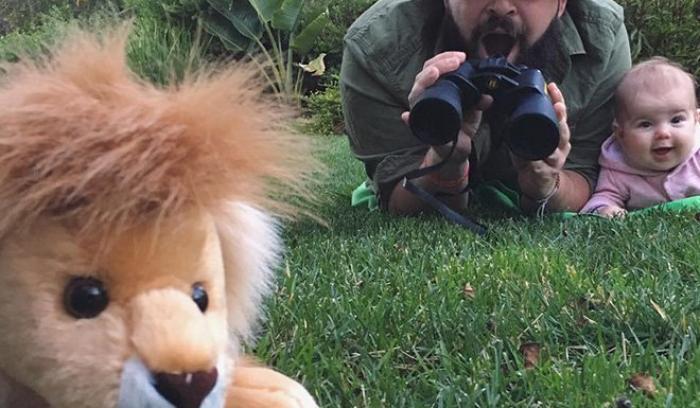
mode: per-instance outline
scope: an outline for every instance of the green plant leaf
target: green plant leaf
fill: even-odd
[[[240,34],[252,40],[258,39],[262,36],[263,28],[257,12],[253,6],[246,0],[206,0],[215,11],[219,13],[230,22]]]
[[[248,0],[250,4],[254,7],[258,14],[261,20],[265,23],[267,23],[271,21],[276,11],[280,9],[283,0]]]
[[[195,16],[194,19],[198,15],[200,10],[206,2],[199,0],[179,0],[171,3],[167,2],[162,2],[161,7],[165,10],[166,15],[171,16],[176,18],[180,16]]]
[[[200,14],[200,20],[204,29],[210,34],[220,39],[226,48],[235,52],[239,52],[247,50],[251,42],[251,40],[240,33],[225,17],[213,10],[208,10]]]
[[[321,53],[319,56],[312,60],[307,64],[300,63],[297,65],[305,71],[309,73],[313,76],[322,76],[325,72],[326,69],[324,59],[326,55],[325,53]]]
[[[273,28],[289,33],[293,32],[296,27],[304,4],[304,0],[283,0],[280,7],[275,11],[272,20],[271,20]]]
[[[296,50],[302,55],[307,54],[313,46],[318,37],[321,32],[330,22],[328,10],[324,10],[307,25],[302,30],[294,39],[291,45]]]

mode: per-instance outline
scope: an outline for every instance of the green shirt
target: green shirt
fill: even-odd
[[[422,68],[424,62],[436,53],[445,10],[441,0],[380,0],[355,21],[346,33],[340,85],[346,128],[353,154],[363,163],[382,207],[386,207],[389,196],[395,185],[405,174],[419,166],[428,147],[420,142],[402,121],[400,115],[409,108],[408,96],[416,75]],[[610,134],[613,115],[612,97],[618,81],[631,64],[628,38],[621,7],[611,0],[577,0],[568,2],[567,10],[562,17],[562,49],[569,58],[563,79],[559,84],[567,106],[572,148],[564,168],[580,172],[589,182],[593,191],[598,171],[597,161],[603,140]],[[504,146],[492,151],[487,147],[475,146],[476,154],[484,156],[478,160],[484,179],[498,179],[517,189],[517,179]],[[485,121],[474,141],[491,139],[482,135],[491,132]]]

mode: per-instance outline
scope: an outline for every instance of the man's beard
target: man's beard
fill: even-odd
[[[561,43],[562,22],[557,18],[552,21],[542,37],[531,46],[523,49],[519,54],[516,63],[531,67],[540,69],[547,80],[559,83],[564,79],[569,62],[569,56],[563,49]]]
[[[527,45],[526,33],[517,30],[509,18],[501,17],[492,17],[483,24],[473,29],[470,42],[465,41],[449,10],[446,10],[444,26],[442,35],[444,51],[465,51],[469,57],[478,55],[479,43],[485,33],[491,32],[497,28],[506,33],[515,40],[511,48],[519,45],[519,52],[514,63],[541,70],[547,81],[561,82],[566,72],[569,57],[562,48],[561,43],[562,24],[560,18],[554,18],[542,36],[532,45]]]

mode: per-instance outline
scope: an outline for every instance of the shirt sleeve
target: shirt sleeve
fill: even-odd
[[[380,61],[375,57],[365,54],[366,47],[354,42],[346,42],[341,69],[340,83],[341,97],[346,130],[352,152],[364,164],[367,175],[372,181],[373,187],[382,208],[387,207],[389,197],[395,185],[407,173],[418,168],[428,148],[412,135],[409,128],[401,119],[401,114],[408,109],[407,95],[403,95],[399,85],[388,75],[384,75]]]
[[[592,190],[595,185],[598,174],[598,159],[602,143],[610,134],[614,113],[613,98],[614,92],[622,76],[630,67],[631,63],[628,35],[623,22],[615,33],[612,51],[605,67],[595,87],[593,95],[572,130],[571,141],[572,148],[565,165],[566,169],[577,171],[585,177]]]
[[[603,168],[600,173],[595,192],[581,210],[581,213],[593,213],[603,207],[610,206],[614,206],[622,208],[626,208],[626,204],[629,199],[629,190],[616,179],[614,171],[607,168]]]

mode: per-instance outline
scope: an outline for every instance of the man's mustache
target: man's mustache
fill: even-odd
[[[495,31],[501,31],[513,37],[517,37],[520,33],[516,28],[513,20],[507,17],[503,16],[498,16],[492,15],[482,24],[475,29],[476,33],[480,35],[474,38],[478,38],[485,34]]]

